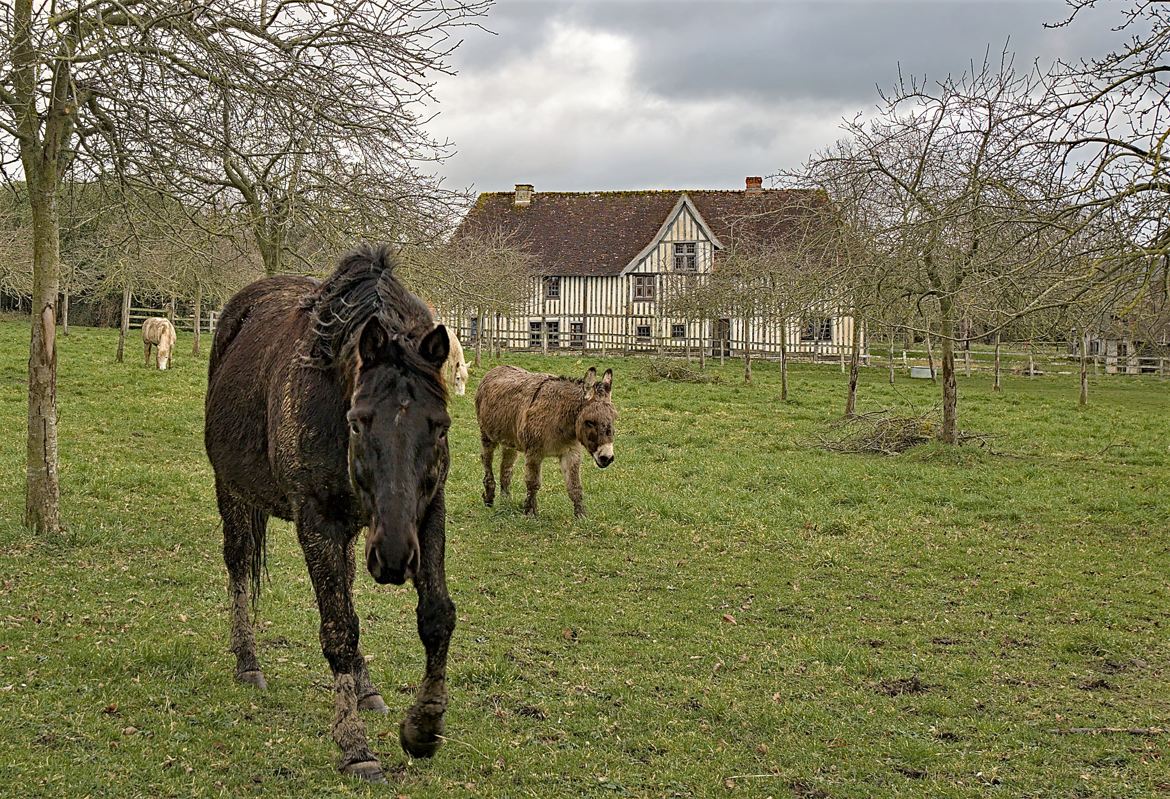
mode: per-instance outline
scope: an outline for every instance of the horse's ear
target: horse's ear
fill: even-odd
[[[445,362],[450,352],[450,343],[445,325],[439,324],[420,341],[419,352],[424,359],[436,367],[441,367]]]
[[[366,322],[361,331],[358,344],[359,364],[361,368],[368,368],[387,361],[390,357],[389,346],[390,338],[384,327],[375,316]]]

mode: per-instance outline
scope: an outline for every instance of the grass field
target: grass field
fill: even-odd
[[[1170,728],[1170,385],[1155,378],[1095,378],[1088,410],[1077,409],[1075,376],[1006,377],[1004,394],[992,395],[988,377],[960,379],[962,428],[993,434],[992,451],[928,446],[896,458],[829,454],[808,443],[843,406],[843,378],[834,366],[794,368],[791,403],[779,404],[775,366],[757,364],[753,386],[741,385],[738,365],[727,365],[721,386],[649,383],[638,360],[511,357],[513,364],[577,374],[590,364],[614,367],[619,426],[615,466],[583,473],[590,518],[575,522],[557,470],[548,467],[539,520],[524,518],[517,497],[483,508],[472,397],[454,400],[447,567],[460,621],[451,648],[449,742],[433,761],[407,762],[397,743],[397,721],[423,668],[411,589],[378,586],[360,573],[357,592],[365,652],[394,715],[367,719],[392,784],[364,786],[336,774],[328,669],[318,650],[315,605],[296,541],[285,523],[274,523],[258,639],[270,690],[262,695],[233,682],[218,521],[201,440],[205,360],[191,358],[185,334],[172,372],[146,370],[135,345],[128,363],[113,364],[116,332],[76,328],[60,345],[61,471],[69,530],[63,541],[32,540],[21,528],[27,328],[9,321],[0,329],[0,619],[0,794],[15,797],[361,796],[594,797],[1146,797],[1170,794],[1170,734],[1066,733],[1073,728]],[[892,388],[876,368],[863,372],[859,409],[930,407],[937,389],[903,378]]]

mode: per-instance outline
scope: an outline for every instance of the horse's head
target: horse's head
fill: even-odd
[[[458,396],[464,396],[466,391],[469,375],[468,365],[461,359],[455,365],[453,383],[454,393]]]
[[[614,422],[618,414],[612,403],[612,370],[607,368],[601,380],[597,381],[595,368],[590,368],[585,377],[585,403],[576,420],[576,435],[578,440],[590,454],[597,465],[603,469],[614,461]]]
[[[366,323],[359,334],[358,361],[350,409],[349,470],[352,483],[368,521],[365,552],[368,570],[378,583],[401,584],[415,575],[420,564],[419,532],[436,495],[445,480],[449,463],[447,432],[451,422],[439,373],[448,353],[447,332],[439,325],[416,344],[392,337],[375,317]]]

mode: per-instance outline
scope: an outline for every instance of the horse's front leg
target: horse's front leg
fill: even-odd
[[[359,647],[354,661],[355,686],[359,710],[376,712],[382,714],[389,714],[389,709],[373,682],[369,672],[368,665]],[[351,539],[346,546],[345,560],[347,581],[351,597],[355,574],[354,543],[356,539]]]
[[[430,508],[420,536],[421,562],[415,581],[419,599],[417,610],[418,633],[425,649],[426,659],[425,675],[412,706],[408,710],[400,728],[400,742],[404,750],[413,757],[431,757],[439,747],[444,729],[444,714],[447,706],[446,667],[448,647],[456,622],[455,607],[447,592],[444,566],[445,544],[445,493],[441,488]]]
[[[334,716],[331,734],[342,752],[339,768],[343,773],[374,782],[384,781],[381,765],[369,747],[365,725],[358,713],[359,688],[363,680],[364,663],[359,668],[359,621],[353,605],[351,589],[352,571],[352,543],[357,531],[347,524],[330,519],[311,501],[301,508],[297,520],[298,539],[304,552],[320,613],[320,638],[323,653],[334,675]]]

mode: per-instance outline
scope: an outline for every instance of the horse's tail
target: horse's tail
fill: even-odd
[[[266,537],[268,516],[254,507],[250,512],[248,533],[251,540],[251,553],[250,572],[251,596],[254,613],[258,609],[261,586],[261,574],[267,576],[267,548]]]

